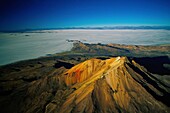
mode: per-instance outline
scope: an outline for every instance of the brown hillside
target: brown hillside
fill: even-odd
[[[169,105],[169,101],[170,85],[168,81],[170,77],[166,76],[161,76],[153,74],[147,71],[147,69],[137,63],[133,60],[129,59],[125,57],[116,57],[103,60],[95,58],[90,59],[85,61],[78,64],[72,58],[69,62],[65,62],[61,60],[57,61],[53,66],[53,62],[49,63],[39,63],[33,66],[32,65],[22,68],[22,70],[17,69],[17,70],[9,72],[4,76],[0,76],[0,112],[3,113],[102,113],[125,112],[148,113],[153,112],[162,113],[166,113],[170,112]],[[5,75],[5,69],[3,72]]]
[[[66,99],[63,103],[60,108],[55,107],[52,103],[48,104],[46,113],[50,110],[50,112],[56,112],[67,113],[71,112],[76,113],[83,112],[88,113],[97,112],[101,113],[118,112],[150,112],[154,110],[156,112],[168,112],[168,107],[154,97],[155,95],[161,97],[163,94],[163,85],[156,86],[149,81],[156,82],[153,76],[149,73],[142,67],[138,65],[135,61],[130,62],[126,57],[115,57],[117,58],[106,59],[108,60],[92,59],[88,60],[82,63],[75,66],[63,74],[66,85],[70,88],[75,90],[68,95]],[[154,96],[149,92],[151,91],[155,94]],[[149,79],[144,79],[147,77]]]

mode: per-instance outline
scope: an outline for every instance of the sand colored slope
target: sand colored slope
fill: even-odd
[[[163,94],[163,89],[158,86],[156,86],[147,81],[155,81],[154,77],[145,69],[139,65],[135,61],[131,61],[124,57],[114,57],[116,58],[106,59],[108,60],[92,59],[88,60],[75,66],[63,74],[66,85],[72,90],[70,94],[69,93],[62,105],[58,109],[54,108],[49,104],[46,109],[50,109],[53,108],[51,112],[62,113],[71,113],[69,112],[78,113],[90,113],[95,112],[99,113],[122,112],[144,112],[146,113],[155,110],[155,112],[168,112],[169,108],[162,102],[156,99],[155,95],[160,96]],[[155,92],[153,96],[149,91]],[[145,80],[146,77],[150,79]]]

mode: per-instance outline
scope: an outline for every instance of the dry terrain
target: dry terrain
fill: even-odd
[[[166,113],[170,112],[170,58],[169,60],[170,52],[170,46],[135,46],[112,44],[87,44],[76,41],[71,51],[31,60],[23,61],[3,66],[0,67],[0,112],[3,113],[101,113],[124,112],[147,113],[153,112],[162,113]]]

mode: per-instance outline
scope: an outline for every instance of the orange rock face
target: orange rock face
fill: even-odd
[[[80,63],[73,63],[74,59],[71,59],[70,62],[66,62],[58,61],[55,65],[47,63],[48,65],[42,64],[44,65],[38,64],[33,67],[27,66],[24,70],[18,71],[13,71],[5,76],[0,77],[0,112],[3,113],[152,113],[150,112],[159,113],[169,113],[170,111],[169,103],[170,91],[169,76],[167,75],[162,76],[150,73],[146,68],[140,65],[133,60],[129,58],[123,57],[115,57],[102,60],[93,58]]]
[[[52,109],[52,112],[67,113],[73,112],[74,113],[84,112],[87,113],[91,113],[95,112],[100,113],[123,112],[146,112],[144,113],[150,112],[154,110],[154,112],[168,112],[169,108],[165,105],[166,101],[157,101],[158,98],[164,90],[158,91],[164,87],[162,86],[157,86],[154,84],[155,78],[145,69],[133,61],[129,61],[126,57],[115,57],[117,58],[106,59],[108,60],[92,59],[88,60],[75,66],[63,74],[65,83],[71,89],[75,89],[68,95],[66,99],[61,106],[61,107],[57,109],[51,106],[52,105],[47,106],[47,109]]]

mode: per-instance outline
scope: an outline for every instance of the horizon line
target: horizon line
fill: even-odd
[[[139,29],[147,29],[145,30],[149,29],[148,30],[150,29],[157,30],[155,29],[160,30],[158,29],[170,30],[170,25],[114,25],[112,26],[78,26],[62,27],[50,27],[34,28],[30,28],[11,30],[0,30],[0,32],[24,32],[28,31],[43,30],[58,30],[62,29],[60,30],[69,29],[99,29],[104,30],[111,29],[115,30],[118,29],[122,30],[120,29],[124,30],[122,29],[134,29],[132,30]]]

